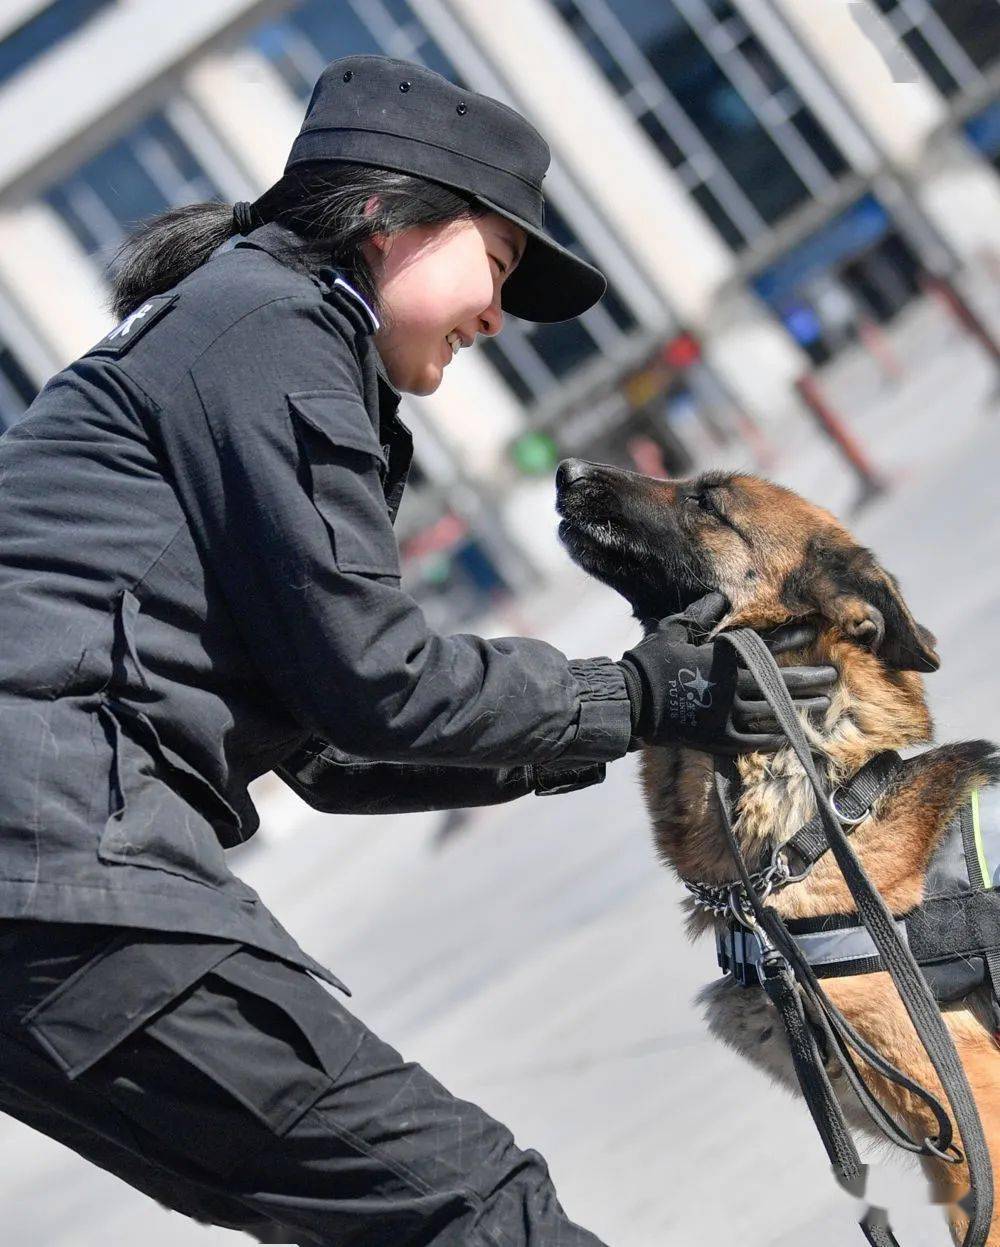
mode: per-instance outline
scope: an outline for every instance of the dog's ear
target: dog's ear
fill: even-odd
[[[861,547],[824,540],[812,543],[803,566],[791,580],[798,583],[795,591],[826,618],[840,627],[845,635],[868,648],[894,669],[934,672],[940,664],[934,636],[914,619],[902,596],[895,578],[878,564],[870,551]]]

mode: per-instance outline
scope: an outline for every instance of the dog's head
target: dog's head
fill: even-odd
[[[750,475],[710,472],[690,480],[655,479],[603,465],[567,459],[557,472],[557,509],[562,518],[559,537],[579,566],[625,596],[639,619],[657,619],[682,610],[710,591],[722,592],[731,606],[725,623],[762,629],[809,616],[821,616],[847,640],[874,653],[890,669],[929,672],[939,667],[933,636],[913,619],[894,578],[831,515],[783,487]]]

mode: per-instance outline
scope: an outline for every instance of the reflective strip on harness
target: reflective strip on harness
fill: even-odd
[[[793,938],[812,967],[828,967],[834,965],[848,965],[854,962],[878,959],[878,952],[870,934],[865,926],[859,925],[838,930],[820,931],[796,935]],[[895,925],[902,941],[909,942],[905,922],[898,919]]]
[[[983,955],[1000,949],[1000,787],[975,789],[966,804],[952,821],[928,864],[923,902],[894,925],[922,967],[940,1001],[958,999],[983,981]],[[788,930],[819,977],[870,973],[883,969],[873,941],[866,928],[843,915],[817,919],[788,921]]]
[[[974,839],[977,858],[982,880],[982,886],[988,889],[991,885],[990,873],[987,862],[983,842],[980,810],[979,789],[974,789],[971,795],[971,807]]]
[[[973,825],[977,854],[982,875],[982,886],[987,889],[1000,887],[1000,787],[990,787],[974,790],[972,797],[972,809]]]

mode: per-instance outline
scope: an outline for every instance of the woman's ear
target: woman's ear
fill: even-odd
[[[903,598],[895,578],[881,567],[866,548],[825,539],[811,544],[802,573],[801,584],[813,607],[843,631],[844,635],[876,653],[886,665],[898,670],[936,671],[940,664],[934,636],[914,619]]]
[[[384,233],[376,233],[369,236],[364,245],[370,246],[380,253],[384,254],[388,247],[388,235]],[[362,213],[366,218],[370,217],[380,205],[380,198],[376,195],[371,195],[365,205]]]

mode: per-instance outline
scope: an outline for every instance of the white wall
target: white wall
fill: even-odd
[[[939,96],[921,74],[916,81],[895,81],[894,76],[910,76],[908,57],[881,14],[864,0],[773,0],[773,4],[840,94],[872,140],[875,150],[866,158],[856,158],[857,167],[871,169],[877,166],[880,154],[903,168],[911,168],[919,161],[929,133],[944,119],[944,108]],[[750,18],[761,0],[738,0]]]
[[[281,176],[292,142],[301,124],[304,109],[266,60],[251,48],[245,46],[225,53],[211,53],[199,59],[185,77],[185,91],[214,129],[223,139],[255,185],[257,196]]]
[[[932,164],[920,171],[916,179],[917,195],[921,206],[963,260],[976,263],[984,249],[1000,254],[1000,177],[990,165],[960,139],[953,138]]]
[[[34,202],[15,209],[0,210],[0,281],[17,305],[22,308],[36,335],[45,343],[61,367],[96,343],[112,326],[113,321],[103,305],[107,293],[97,271],[54,212],[43,203]]]
[[[69,144],[76,144],[72,159],[77,162],[103,143],[104,125],[117,110],[135,107],[145,96],[151,84],[179,63],[195,55],[202,45],[258,5],[251,0],[130,0],[129,4],[115,5],[86,24],[78,34],[58,44],[49,54],[26,69],[0,91],[0,193]]]

